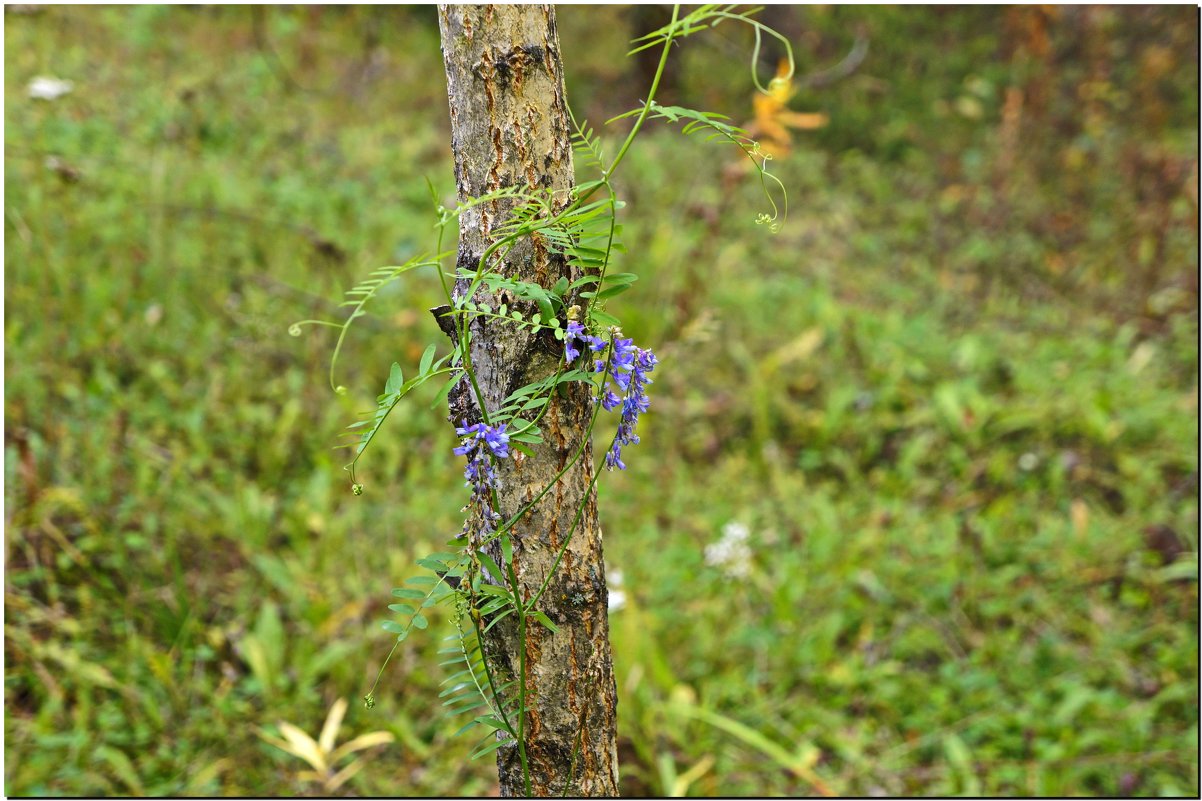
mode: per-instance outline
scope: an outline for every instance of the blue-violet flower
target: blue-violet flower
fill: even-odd
[[[634,432],[640,414],[648,410],[650,404],[645,388],[653,382],[646,375],[653,371],[658,362],[652,350],[635,347],[631,338],[614,337],[608,372],[602,385],[600,403],[608,412],[621,407],[622,415],[613,445],[606,455],[607,469],[626,469],[621,457],[621,450],[626,445],[639,443],[639,438]],[[565,360],[569,365],[581,356],[582,351],[578,345],[586,345],[594,354],[604,351],[609,344],[603,338],[587,334],[583,325],[576,321],[568,321],[565,332]],[[594,359],[593,372],[606,372],[606,359]],[[615,385],[621,392],[620,396],[614,389]]]
[[[612,447],[606,455],[606,467],[611,470],[615,467],[623,471],[626,465],[621,459],[621,450],[625,445],[640,443],[640,438],[634,432],[640,415],[648,410],[650,401],[645,388],[653,382],[647,376],[659,362],[651,350],[636,347],[628,340],[615,340],[615,352],[609,376],[624,390],[624,396],[620,401],[622,415]],[[601,404],[608,410],[618,407],[618,397],[608,388]],[[622,369],[617,368],[620,355]]]
[[[485,535],[492,532],[500,516],[492,507],[492,492],[497,486],[497,476],[490,457],[507,458],[509,437],[505,422],[495,427],[482,423],[477,423],[467,427],[457,428],[456,432],[461,438],[461,445],[453,449],[454,454],[466,456],[468,460],[464,474],[467,486],[472,488],[472,496],[465,510],[474,505],[479,507],[481,522],[481,534]],[[465,521],[465,533],[469,525]]]

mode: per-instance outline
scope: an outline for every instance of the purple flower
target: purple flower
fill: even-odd
[[[629,338],[618,338],[614,340],[614,346],[613,367],[625,370],[629,370],[633,368],[636,354],[639,349],[633,345],[633,340]]]
[[[564,342],[565,344],[565,360],[569,364],[580,356],[580,351],[575,346],[575,341],[583,336],[584,329],[582,325],[575,321],[569,321],[566,326]]]
[[[646,387],[653,382],[646,375],[652,371],[659,362],[651,351],[635,347],[630,339],[615,340],[615,350],[611,364],[610,377],[625,393],[621,399],[607,386],[601,405],[607,410],[612,410],[621,404],[622,414],[612,447],[606,455],[606,468],[624,470],[626,466],[620,457],[623,446],[640,443],[640,439],[635,432],[639,416],[650,408]]]
[[[499,458],[504,458],[508,456],[508,447],[509,437],[503,425],[495,428],[487,428],[484,434],[485,443],[494,455]]]
[[[480,533],[485,535],[491,532],[500,517],[492,507],[492,493],[497,485],[497,478],[491,458],[505,458],[509,455],[508,447],[509,437],[504,423],[497,426],[490,426],[484,423],[477,423],[470,426],[455,429],[462,443],[452,451],[456,454],[468,457],[464,473],[466,485],[472,488],[472,496],[465,510],[475,505],[480,511]],[[465,521],[465,533],[469,533],[470,521]]]
[[[595,353],[605,350],[608,344],[603,338],[585,333],[584,326],[575,321],[569,321],[566,326],[564,339],[565,347],[565,357],[566,363],[571,364],[582,354],[577,342],[582,343]],[[604,367],[594,370],[599,373]],[[594,364],[604,364],[599,361]]]
[[[592,362],[593,371],[598,373],[607,372],[600,387],[600,403],[605,410],[611,411],[621,407],[621,418],[613,445],[606,456],[607,468],[625,469],[625,464],[621,459],[622,447],[640,442],[635,430],[639,416],[648,410],[650,402],[645,389],[653,382],[647,377],[659,363],[652,350],[638,348],[630,338],[614,337],[608,361],[598,358]],[[585,327],[577,321],[569,321],[565,330],[565,360],[569,365],[580,357],[584,346],[594,353],[601,353],[611,346],[603,338],[586,333]]]

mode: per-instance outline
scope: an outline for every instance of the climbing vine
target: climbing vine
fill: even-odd
[[[416,560],[426,571],[392,591],[394,618],[382,624],[396,639],[364,701],[374,707],[377,686],[397,646],[414,631],[428,628],[427,609],[448,604],[455,629],[442,652],[450,669],[441,697],[449,712],[469,716],[461,732],[481,726],[487,734],[472,751],[476,758],[508,745],[517,746],[528,793],[531,787],[524,742],[526,715],[525,648],[519,648],[518,676],[500,677],[482,647],[485,635],[503,620],[515,620],[520,642],[536,624],[554,632],[557,626],[538,606],[582,518],[585,506],[603,472],[625,469],[629,448],[639,444],[638,423],[651,406],[656,355],[627,336],[609,304],[636,283],[638,274],[611,270],[616,255],[624,252],[614,176],[649,117],[683,123],[683,134],[697,133],[739,147],[758,173],[769,208],[755,221],[778,231],[787,211],[783,184],[767,170],[770,157],[743,131],[718,114],[659,104],[655,99],[673,42],[728,21],[748,25],[756,32],[751,72],[758,91],[769,92],[755,73],[762,36],[777,37],[788,54],[787,68],[775,80],[790,80],[794,67],[788,41],[751,17],[757,10],[737,11],[735,6],[703,5],[682,18],[676,6],[669,24],[636,40],[632,52],[660,46],[661,57],[645,102],[607,122],[633,118],[634,123],[611,160],[592,127],[573,118],[572,142],[579,164],[593,176],[574,187],[567,203],[550,190],[521,186],[507,187],[447,208],[430,187],[437,215],[434,250],[398,265],[381,268],[346,293],[344,321],[303,320],[289,328],[294,336],[311,324],[339,330],[329,369],[329,386],[340,394],[347,390],[335,380],[338,359],[350,328],[385,287],[415,270],[431,269],[438,275],[446,304],[437,310],[438,323],[454,345],[441,357],[435,344],[427,346],[413,375],[406,377],[400,365],[393,363],[375,409],[347,429],[353,456],[346,467],[355,496],[365,491],[356,471],[360,461],[400,402],[415,389],[431,381],[443,382],[437,406],[462,382],[470,384],[477,399],[482,399],[471,357],[472,319],[485,318],[552,337],[562,350],[555,373],[513,391],[494,409],[479,401],[480,421],[458,427],[454,453],[465,458],[464,479],[469,492],[463,528],[445,550]],[[513,560],[512,529],[583,456],[594,434],[603,429],[613,431],[604,456],[604,469],[595,471],[541,588],[523,601]],[[503,459],[534,457],[529,446],[543,441],[539,424],[554,394],[573,382],[588,386],[592,409],[583,443],[555,476],[509,518],[498,513],[496,465]],[[443,264],[454,253],[442,250],[448,229],[468,210],[501,199],[517,204],[473,269],[458,266],[449,274]],[[583,277],[573,281],[561,278],[549,288],[497,272],[516,243],[532,238],[559,255]]]

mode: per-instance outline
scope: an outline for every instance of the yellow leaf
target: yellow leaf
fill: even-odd
[[[1089,517],[1089,508],[1082,499],[1078,498],[1072,501],[1070,505],[1070,513],[1073,531],[1078,540],[1084,539],[1088,529]]]
[[[331,793],[335,791],[362,769],[365,764],[364,760],[361,758],[353,761],[328,780],[325,785],[326,791]]]
[[[685,797],[690,786],[713,767],[715,761],[714,756],[707,754],[688,770],[678,776],[673,783],[671,797]]]
[[[279,726],[280,732],[288,742],[290,748],[286,750],[310,764],[316,771],[324,773],[328,768],[325,758],[315,740],[310,736],[292,724],[281,722]]]
[[[804,361],[814,354],[822,344],[824,339],[824,330],[820,327],[814,327],[804,331],[798,336],[775,350],[764,359],[761,368],[765,374],[771,374],[788,364],[795,361]]]
[[[395,738],[391,732],[383,731],[377,731],[357,737],[338,747],[330,756],[330,764],[336,764],[341,759],[349,754],[375,746],[393,742]]]
[[[343,698],[338,698],[331,708],[321,731],[318,743],[322,754],[329,754],[334,748],[336,737],[347,709],[347,701]]]

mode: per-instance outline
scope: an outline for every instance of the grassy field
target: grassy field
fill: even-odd
[[[632,150],[624,178],[627,260],[644,278],[622,300],[628,332],[661,356],[642,442],[600,487],[608,570],[620,573],[625,604],[612,612],[625,794],[943,794],[1198,795],[1197,10],[847,9],[794,12],[800,69],[811,74],[839,60],[859,34],[872,48],[854,75],[795,97],[794,108],[830,115],[772,164],[790,191],[789,221],[777,236],[753,224],[763,200],[726,150],[657,127]],[[473,760],[438,703],[441,620],[400,648],[369,711],[359,703],[390,646],[379,626],[392,589],[459,527],[464,492],[453,434],[427,393],[396,413],[362,465],[365,495],[352,497],[335,436],[373,402],[393,359],[410,369],[437,332],[425,309],[438,301],[433,276],[399,284],[349,336],[334,395],[325,377],[332,337],[287,335],[293,320],[336,315],[340,294],[373,269],[433,248],[427,176],[444,195],[453,195],[442,67],[432,9],[49,8],[5,18],[5,790],[6,794],[325,794],[304,763],[267,742],[286,721],[315,736],[338,698],[350,703],[338,740],[389,731],[336,794],[481,795],[495,791],[494,766]],[[559,15],[573,105],[596,122],[626,109],[645,89],[623,43],[641,31],[623,9],[562,8]],[[752,118],[745,38],[721,28],[681,46],[666,100]],[[39,74],[72,80],[72,92],[52,101],[29,98],[27,86]],[[747,552],[724,564],[705,548],[743,530]]]

